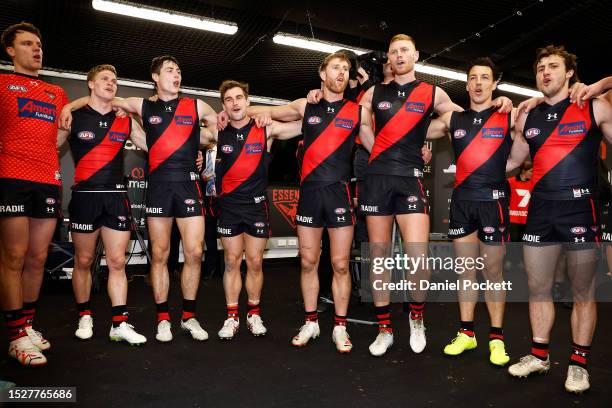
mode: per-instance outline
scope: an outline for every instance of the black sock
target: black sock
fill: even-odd
[[[156,304],[157,316],[157,321],[158,323],[164,320],[170,320],[168,302],[166,302],[168,301]]]
[[[490,328],[489,337],[489,341],[497,339],[503,341],[504,341],[504,332],[502,327],[495,327],[491,326]]]
[[[33,302],[23,302],[23,314],[26,320],[25,327],[29,327],[33,325],[33,321],[37,306],[38,302],[39,301],[35,301]]]
[[[28,335],[25,330],[25,317],[21,308],[17,310],[7,311],[3,311],[5,321],[8,333],[9,338],[9,342],[17,340]]]
[[[586,368],[588,359],[590,352],[591,346],[587,346],[579,345],[575,343],[572,343],[572,353],[570,359],[570,365],[576,365],[581,367]]]
[[[81,317],[85,315],[91,315],[91,309],[90,302],[88,299],[88,301],[76,304],[79,315],[79,317]]]
[[[195,317],[196,305],[196,300],[193,300],[183,299],[183,305],[182,320],[185,321]]]
[[[121,323],[127,321],[128,317],[127,306],[125,305],[120,305],[116,306],[112,306],[112,326],[115,327],[119,327]]]

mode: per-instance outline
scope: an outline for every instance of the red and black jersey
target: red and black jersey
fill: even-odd
[[[179,98],[168,101],[159,100],[152,102],[145,99],[142,106],[142,116],[148,150],[148,181],[180,181],[199,180],[199,175],[195,166],[200,142],[200,131],[196,100],[187,98]]]
[[[217,157],[218,161],[215,168],[217,188],[218,193],[222,202],[243,203],[258,203],[266,200],[266,190],[268,182],[268,170],[269,156],[267,150],[267,142],[266,128],[257,127],[252,119],[246,126],[237,129],[229,125],[218,134],[217,151]]]
[[[372,102],[372,107],[375,117],[375,139],[369,161],[368,174],[395,175],[399,176],[422,177],[424,164],[421,151],[431,119],[434,105],[435,86],[419,81],[415,81],[402,85],[393,81],[388,84],[378,84],[374,86]]]
[[[0,178],[7,178],[24,180],[41,183],[61,185],[60,169],[57,148],[57,119],[62,108],[68,101],[63,89],[58,86],[50,84],[36,77],[15,73],[1,73],[0,78]]]
[[[456,178],[453,199],[477,200],[482,201],[497,200],[505,197],[505,170],[512,143],[511,132],[511,114],[497,112],[495,107],[491,107],[480,112],[469,110],[462,112],[453,112],[450,121],[450,130],[452,145],[456,158]]]
[[[591,101],[582,108],[572,103],[567,98],[553,105],[543,103],[539,105],[528,114],[523,131],[525,139],[529,145],[533,164],[533,174],[532,178],[533,188],[532,195],[539,198],[565,200],[591,198],[596,195],[598,154],[602,133],[597,126],[593,113]]]
[[[122,151],[131,132],[131,121],[130,117],[117,118],[113,111],[106,114],[102,114],[87,106],[74,112],[71,132],[68,139],[75,164],[74,189],[79,191],[106,190],[125,190],[123,183],[123,156]]]
[[[351,169],[351,157],[356,137],[359,132],[361,106],[345,99],[334,102],[329,102],[323,99],[318,104],[306,104],[302,126],[302,131],[304,142],[304,152],[301,170],[301,184],[312,182],[332,183],[349,181]]]

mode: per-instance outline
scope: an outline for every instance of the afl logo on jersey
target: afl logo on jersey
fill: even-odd
[[[24,93],[28,92],[28,91],[27,87],[21,85],[9,84],[6,88],[10,91],[22,92]]]
[[[95,134],[93,132],[89,131],[82,131],[77,134],[77,137],[82,140],[87,141],[93,140],[95,138]]]
[[[191,205],[195,204],[195,200],[193,199],[185,199],[184,202],[186,205]]]
[[[529,128],[525,133],[525,137],[528,139],[535,137],[540,134],[540,129],[536,128]]]
[[[162,123],[162,118],[158,116],[151,116],[148,121],[149,121],[150,124],[154,125]]]
[[[265,227],[265,223],[261,222],[258,222],[254,223],[254,226],[260,228],[261,228]]]
[[[586,228],[582,226],[577,226],[570,229],[570,231],[574,234],[578,235],[586,233]]]
[[[346,213],[346,209],[344,208],[337,208],[334,210],[335,214],[340,215],[344,214]]]
[[[224,145],[221,147],[221,151],[224,153],[228,154],[233,152],[233,147],[230,145]]]
[[[389,102],[387,101],[383,101],[378,103],[377,108],[380,110],[387,110],[391,108],[392,106],[393,105]]]
[[[309,117],[307,122],[311,125],[315,125],[321,123],[321,118],[317,116],[313,116]]]
[[[491,234],[495,232],[495,228],[491,226],[488,226],[483,228],[483,231],[488,234]]]
[[[457,129],[453,134],[455,139],[459,139],[465,137],[467,133],[466,130],[462,129]]]
[[[53,198],[47,198],[46,200],[46,204],[51,205],[55,204],[56,202],[57,201]]]

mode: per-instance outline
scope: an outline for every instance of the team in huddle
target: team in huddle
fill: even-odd
[[[150,69],[157,97],[116,99],[117,73],[113,65],[97,65],[86,76],[90,95],[69,103],[63,89],[38,79],[42,63],[41,33],[29,23],[19,23],[4,30],[1,44],[13,61],[15,73],[0,75],[0,295],[9,336],[9,354],[25,366],[45,365],[50,342],[32,327],[47,251],[61,210],[58,147],[68,140],[76,167],[69,212],[76,259],[72,279],[79,316],[76,336],[84,340],[93,336],[93,319],[90,305],[91,267],[98,238],[102,239],[109,271],[108,292],[112,306],[111,340],[137,345],[147,341],[128,321],[125,258],[132,226],[130,208],[122,168],[124,146],[128,139],[148,154],[146,213],[151,255],[151,279],[157,311],[157,341],[168,342],[173,338],[168,302],[169,278],[167,265],[173,219],[181,234],[185,261],[181,277],[183,300],[180,327],[197,341],[209,338],[195,315],[205,222],[197,160],[200,147],[216,143],[218,153],[216,171],[219,218],[217,229],[224,249],[227,316],[217,336],[231,340],[239,330],[240,262],[246,259],[247,328],[255,337],[267,334],[259,309],[264,278],[261,264],[270,230],[266,192],[270,144],[276,139],[303,138],[300,195],[296,217],[305,321],[291,343],[301,348],[320,335],[317,311],[319,284],[317,273],[324,227],[329,233],[333,275],[332,288],[335,313],[332,340],[341,354],[353,350],[346,324],[351,287],[349,259],[354,236],[355,212],[365,214],[371,257],[389,256],[393,222],[397,222],[407,256],[426,256],[429,237],[429,204],[422,181],[426,141],[449,136],[456,156],[457,174],[451,203],[449,233],[458,256],[486,258],[483,274],[488,281],[500,282],[509,224],[506,172],[518,168],[530,154],[533,161],[532,195],[525,232],[524,260],[529,279],[532,352],[508,368],[514,377],[549,371],[548,345],[555,314],[551,296],[556,260],[563,248],[567,249],[568,271],[574,295],[572,322],[573,345],[565,388],[576,393],[590,388],[586,365],[596,320],[593,282],[600,229],[596,191],[597,156],[602,138],[612,141],[612,97],[598,95],[612,86],[607,78],[588,87],[577,83],[576,58],[562,47],[549,46],[538,50],[534,68],[538,90],[544,94],[515,108],[507,97],[492,98],[500,74],[490,58],[478,58],[466,69],[470,109],[458,107],[441,88],[416,80],[414,68],[419,56],[414,39],[401,33],[391,39],[388,51],[388,79],[379,84],[358,85],[361,92],[348,91],[350,58],[340,51],[325,57],[319,69],[322,88],[284,106],[250,106],[248,84],[228,79],[219,86],[223,111],[218,114],[202,100],[180,97],[181,71],[177,60],[170,55],[154,58]],[[478,294],[472,291],[459,291],[460,329],[443,351],[453,357],[478,346],[474,333],[474,310]],[[486,293],[491,325],[489,337],[490,362],[501,367],[509,362],[503,334],[504,292]],[[369,350],[374,357],[384,355],[394,342],[389,291],[373,291],[378,333]],[[424,316],[427,291],[410,292],[410,348],[418,354],[426,347]],[[355,148],[365,170],[355,209],[349,186]],[[431,271],[421,268],[408,279],[429,280]],[[476,270],[468,270],[460,279],[475,280]]]

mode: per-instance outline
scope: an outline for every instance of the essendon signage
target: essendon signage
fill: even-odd
[[[275,236],[294,236],[296,227],[295,221],[299,198],[299,188],[297,187],[269,187],[268,191],[268,195],[271,199],[273,206],[271,206],[270,223]]]

